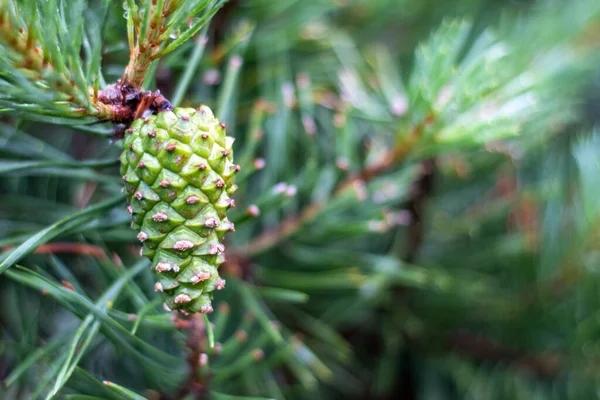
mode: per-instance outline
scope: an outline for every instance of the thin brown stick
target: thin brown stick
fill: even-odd
[[[453,334],[448,339],[448,343],[453,350],[458,353],[480,361],[490,361],[499,362],[533,372],[539,376],[544,377],[553,377],[562,371],[564,364],[563,356],[560,354],[547,352],[531,354],[525,354],[514,348],[509,347],[504,344],[486,337],[469,333]]]
[[[202,365],[202,356],[206,348],[206,338],[204,322],[201,314],[195,313],[187,320],[180,320],[176,323],[180,328],[188,331],[188,337],[186,343],[189,353],[187,359],[189,367],[189,373],[187,379],[180,388],[175,398],[181,400],[190,395],[195,399],[205,399],[207,388],[205,378],[200,372]]]
[[[334,196],[338,196],[347,189],[361,183],[367,182],[383,173],[406,157],[417,142],[426,126],[434,121],[433,115],[429,115],[420,123],[414,126],[407,137],[390,150],[383,155],[380,161],[366,167],[358,173],[349,177],[337,185],[334,191]],[[292,235],[296,232],[304,225],[314,220],[327,205],[326,201],[311,203],[297,215],[287,218],[278,226],[272,230],[265,232],[254,239],[241,249],[233,251],[234,255],[244,258],[250,257],[261,253],[271,248]]]
[[[59,242],[54,243],[50,243],[39,246],[34,252],[34,254],[53,254],[66,253],[91,256],[103,260],[107,260],[108,258],[104,250],[100,247],[94,245],[79,243]],[[2,248],[2,251],[7,251],[13,249],[15,246],[7,246]]]

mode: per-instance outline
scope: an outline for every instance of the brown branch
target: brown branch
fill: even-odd
[[[562,371],[564,362],[562,355],[548,352],[532,354],[524,354],[518,350],[507,346],[495,340],[481,336],[469,333],[452,334],[448,339],[448,343],[453,350],[462,355],[465,355],[479,361],[490,361],[499,362],[517,367],[521,369],[532,371],[539,376],[544,377],[554,377]]]
[[[406,251],[402,259],[409,263],[415,262],[425,238],[423,222],[425,210],[425,206],[433,190],[435,159],[427,159],[420,162],[420,173],[416,180],[413,184],[411,190],[411,196],[404,205],[403,209],[407,209],[410,214],[410,222],[407,227],[408,233]]]
[[[181,320],[176,316],[175,322],[178,327],[188,331],[188,338],[186,342],[186,346],[190,351],[187,358],[189,369],[188,377],[179,390],[176,396],[177,400],[183,399],[190,395],[195,399],[206,399],[207,383],[204,376],[199,372],[203,364],[203,358],[206,357],[205,349],[207,348],[206,329],[203,318],[200,314],[193,314],[186,320]]]
[[[34,254],[52,254],[67,253],[91,256],[103,260],[109,259],[108,258],[104,250],[100,247],[92,245],[79,243],[57,242],[55,243],[50,243],[39,246],[34,252]],[[2,251],[8,251],[14,248],[14,246],[7,246],[2,248]]]
[[[398,163],[408,155],[421,136],[426,126],[434,121],[434,115],[429,115],[423,121],[412,128],[409,134],[393,148],[384,154],[379,162],[373,164],[366,167],[358,173],[349,177],[337,185],[334,191],[334,196],[338,196],[348,188],[363,184],[380,175]],[[241,249],[233,251],[234,255],[241,258],[250,257],[259,254],[271,248],[292,235],[296,232],[304,225],[314,220],[327,205],[326,201],[311,203],[297,215],[289,217],[274,229],[263,233],[250,242]]]

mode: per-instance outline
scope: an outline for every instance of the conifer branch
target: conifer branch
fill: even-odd
[[[135,8],[129,10],[128,20],[132,20],[137,37],[134,48],[130,48],[130,57],[129,62],[125,69],[121,82],[129,84],[136,88],[141,88],[151,63],[155,58],[163,41],[160,36],[166,28],[164,26],[165,20],[170,16],[177,4],[177,1],[165,0],[154,0],[146,2],[146,7],[142,16],[144,18],[140,26],[140,16],[135,12]],[[128,5],[131,6],[133,2],[128,0]],[[134,42],[130,39],[130,45]]]
[[[33,254],[74,254],[91,256],[105,261],[108,258],[105,251],[101,247],[93,245],[81,243],[57,242],[53,242],[37,247]],[[5,246],[0,249],[3,252],[11,250],[15,247],[13,246]]]
[[[223,0],[216,1],[212,0],[193,1],[189,0],[146,0],[142,6],[137,6],[134,0],[127,0],[128,31],[130,50],[130,57],[129,62],[118,85],[128,85],[140,90],[150,67],[151,63],[167,55],[196,34],[205,26],[224,3]],[[180,34],[180,27],[188,20],[188,27]],[[192,19],[198,15],[200,15],[196,20]],[[168,39],[173,41],[167,44]]]
[[[543,377],[550,378],[555,376],[562,372],[564,368],[564,358],[562,354],[548,352],[523,354],[517,350],[490,338],[480,336],[468,333],[459,333],[448,336],[447,341],[452,350],[463,355],[479,361],[488,362],[499,362],[512,365],[522,369],[532,371],[536,374]]]
[[[591,81],[592,51],[600,10],[597,0],[574,0],[557,12],[558,0],[540,0],[517,21],[508,12],[505,27],[465,22],[472,13],[451,13],[460,18],[426,26],[417,9],[407,14],[380,2],[299,1],[295,0],[231,2],[206,29],[224,0],[0,0],[0,111],[21,112],[25,118],[4,118],[0,126],[1,178],[0,259],[9,267],[0,281],[0,398],[62,396],[168,399],[217,398],[378,397],[420,397],[509,398],[593,397],[598,348],[598,251],[600,131],[588,135],[596,139],[558,149],[552,142],[567,121],[580,122],[571,111],[582,101],[580,89]],[[121,122],[125,138],[121,160],[130,207],[90,206],[81,215],[82,204],[120,203],[117,177],[91,167],[113,168],[117,147],[105,138],[113,132],[104,125],[78,127],[105,140],[73,134],[69,126],[98,120]],[[164,96],[146,89],[160,61],[156,85],[164,86],[178,107],[207,102],[235,137],[236,165],[229,164],[231,148],[220,149],[226,126],[213,120],[209,126],[185,113],[159,113],[172,106]],[[176,306],[195,295],[212,297],[213,282],[217,307],[210,316],[165,313],[159,305],[167,294]],[[506,167],[514,171],[519,188],[499,196],[486,196]],[[228,287],[212,269],[228,255]],[[140,240],[143,254],[164,257],[159,263],[137,263]],[[240,171],[230,193],[218,176],[221,169],[230,178]],[[136,233],[126,226],[127,212],[145,228]],[[190,182],[198,176],[207,178],[192,196]],[[238,232],[213,241],[211,232],[232,232],[234,223]],[[431,167],[435,163],[435,190],[428,191]],[[194,48],[187,39],[209,36]],[[226,222],[218,213],[229,208]]]
[[[66,8],[53,1],[42,3],[30,0],[21,4],[6,0],[0,3],[0,44],[6,53],[0,59],[4,72],[0,78],[0,104],[7,109],[18,109],[32,113],[68,118],[93,117],[100,120],[127,122],[136,117],[136,109],[144,97],[154,96],[160,98],[159,94],[142,92],[141,88],[152,63],[172,52],[206,25],[225,1],[205,0],[200,1],[184,0],[148,0],[139,5],[133,0],[126,0],[126,5],[130,58],[120,81],[102,90],[98,90],[98,80],[101,75],[101,53],[100,22],[97,14],[88,20],[80,18],[85,9],[85,2],[78,1]],[[41,14],[45,20],[58,22],[41,28],[37,27]],[[96,35],[93,48],[88,39],[89,34]],[[180,28],[187,23],[187,28],[180,34]],[[81,50],[85,49],[85,57],[81,57]]]
[[[201,368],[207,365],[207,343],[205,322],[200,314],[194,314],[187,320],[178,320],[177,324],[179,324],[180,328],[187,331],[187,339],[185,343],[189,353],[187,357],[187,362],[189,367],[188,376],[186,380],[180,388],[175,399],[183,399],[192,394],[196,398],[205,398],[207,391],[207,386],[206,377],[200,373]]]
[[[399,163],[413,150],[426,126],[434,122],[434,117],[431,113],[420,123],[414,126],[406,137],[402,138],[396,146],[383,154],[378,162],[367,166],[358,173],[350,176],[337,185],[333,197],[339,196],[348,189],[365,183],[377,177]],[[242,249],[233,251],[233,257],[250,257],[261,253],[275,246],[295,233],[306,224],[314,220],[327,205],[328,201],[321,201],[310,204],[297,215],[289,217],[278,226],[272,230],[267,231],[252,240]]]
[[[9,75],[7,70],[3,76],[5,91],[0,97],[0,102],[6,104],[8,108],[23,108],[40,114],[74,118],[88,116],[94,117],[101,120],[110,119],[114,113],[111,108],[99,102],[96,90],[87,86],[77,48],[72,41],[71,52],[76,53],[78,58],[70,57],[59,50],[57,38],[44,38],[45,33],[36,27],[37,20],[33,17],[28,20],[21,16],[16,5],[11,6],[7,1],[0,4],[0,44],[5,48],[4,63],[15,71]],[[60,32],[54,31],[57,36]]]

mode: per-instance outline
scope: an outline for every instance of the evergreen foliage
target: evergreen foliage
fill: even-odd
[[[486,0],[425,1],[293,0],[125,0],[0,0],[0,399],[315,399],[321,398],[428,399],[586,399],[598,396],[599,243],[600,132],[597,127],[600,3],[596,0],[501,2]],[[227,216],[237,230],[225,238],[225,263],[218,269],[228,286],[215,293],[213,313],[185,315],[166,311],[148,260],[139,256],[138,232],[131,228],[119,165],[124,130],[133,127],[132,141],[149,110],[156,112],[166,99],[179,111],[203,105],[228,127],[237,166],[235,205]]]

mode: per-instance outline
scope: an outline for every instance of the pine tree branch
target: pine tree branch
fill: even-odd
[[[11,61],[13,67],[21,73],[38,89],[49,89],[54,104],[59,109],[54,112],[47,110],[40,110],[40,113],[72,117],[91,116],[101,120],[112,119],[114,112],[111,107],[99,102],[97,92],[94,88],[87,88],[84,93],[73,77],[67,72],[61,72],[60,65],[65,63],[60,54],[55,54],[48,48],[44,48],[38,41],[35,29],[31,26],[18,26],[14,24],[16,18],[10,15],[10,9],[5,3],[0,9],[0,40],[8,49],[7,56]]]
[[[160,36],[167,29],[164,25],[166,20],[173,12],[178,2],[174,0],[151,0],[149,7],[145,11],[144,19],[140,27],[140,18],[134,10],[130,10],[129,18],[133,20],[134,29],[137,34],[137,40],[134,47],[130,49],[130,58],[123,75],[121,79],[121,84],[128,84],[136,88],[141,88],[151,63],[156,57],[164,40]],[[133,3],[130,0],[128,4]]]
[[[175,398],[178,400],[184,399],[191,395],[196,399],[202,399],[206,398],[207,390],[207,383],[204,375],[200,373],[200,369],[206,364],[206,339],[206,329],[203,318],[200,314],[194,314],[187,320],[176,320],[180,328],[187,330],[188,336],[186,342],[186,346],[189,351],[187,361],[189,366],[188,379],[184,381]]]
[[[128,14],[128,32],[130,48],[130,57],[129,62],[118,85],[128,85],[137,89],[141,89],[152,62],[166,56],[201,30],[211,19],[225,2],[223,0],[203,0],[199,1],[185,0],[146,0],[144,6],[138,8],[133,0],[127,0]],[[187,22],[188,27],[181,34],[178,27]],[[195,20],[193,18],[203,12],[200,17]],[[173,41],[167,44],[168,39]]]
[[[409,210],[411,217],[407,229],[408,235],[406,247],[406,254],[401,258],[405,261],[411,263],[415,262],[425,238],[425,234],[423,224],[423,214],[425,211],[425,206],[432,192],[434,177],[435,159],[427,159],[420,162],[420,169],[421,173],[414,183],[411,189],[412,194],[402,209]]]
[[[61,253],[91,256],[105,261],[108,258],[105,252],[101,247],[89,244],[81,243],[57,242],[49,243],[37,247],[33,254],[57,254]],[[14,246],[5,246],[0,249],[3,253],[14,249]]]
[[[130,59],[120,80],[102,90],[98,90],[102,39],[97,26],[101,23],[92,17],[82,22],[80,13],[84,10],[83,2],[79,2],[68,10],[51,2],[39,4],[33,2],[21,4],[7,1],[0,2],[0,44],[6,52],[0,59],[0,64],[5,71],[0,77],[0,104],[6,109],[22,110],[31,113],[69,118],[93,117],[97,119],[128,123],[146,110],[137,106],[168,106],[159,93],[143,92],[141,88],[153,62],[173,51],[205,26],[223,4],[224,0],[146,0],[139,7],[134,0],[126,0],[126,5]],[[93,48],[89,45],[87,23],[93,24],[96,34]],[[38,28],[40,14],[44,20],[57,22]],[[184,31],[180,35],[179,28],[185,25]],[[86,57],[80,56],[83,50]]]
[[[560,373],[563,369],[563,356],[555,353],[548,353],[524,354],[517,350],[495,340],[478,335],[467,333],[449,335],[447,341],[450,347],[455,351],[461,354],[480,361],[489,362],[500,362],[531,371],[542,377],[553,377]]]
[[[435,118],[431,113],[423,121],[412,128],[409,134],[400,141],[395,147],[384,154],[378,162],[367,166],[358,173],[349,177],[337,185],[334,191],[334,198],[345,192],[348,188],[359,186],[379,176],[404,159],[414,148],[426,126],[434,122]],[[240,258],[248,258],[264,252],[275,246],[295,233],[304,225],[314,220],[327,205],[329,201],[319,201],[311,204],[304,208],[298,215],[292,216],[283,221],[279,226],[258,236],[241,249],[233,251],[232,257]]]

